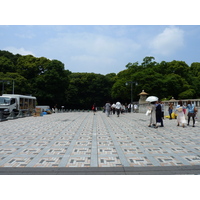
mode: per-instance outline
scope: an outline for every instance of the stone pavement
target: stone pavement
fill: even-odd
[[[144,114],[138,113],[129,113],[118,116],[114,115],[106,116],[105,113],[98,112],[94,116],[92,112],[70,112],[68,113],[59,113],[48,115],[41,117],[31,117],[21,118],[0,122],[0,174],[200,174],[200,124],[196,123],[196,127],[188,126],[184,128],[178,127],[175,119],[171,120],[167,119],[164,120],[164,127],[160,127],[156,129],[148,127],[149,117]]]

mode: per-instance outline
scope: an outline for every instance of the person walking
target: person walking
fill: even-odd
[[[156,124],[159,123],[161,123],[161,127],[164,127],[163,123],[162,108],[161,103],[159,100],[156,105]]]
[[[148,126],[151,127],[153,126],[154,128],[158,128],[157,124],[156,123],[156,102],[151,102],[149,109],[150,110],[151,110],[150,118],[150,122]]]
[[[111,107],[112,109],[112,113],[115,114],[116,104],[113,103]]]
[[[105,110],[107,117],[109,117],[111,108],[111,105],[108,100],[107,103],[105,105]]]
[[[117,102],[116,105],[117,116],[119,117],[122,106],[120,102]]]
[[[187,125],[189,126],[191,116],[193,120],[193,127],[195,127],[195,116],[196,114],[194,110],[195,107],[194,104],[192,104],[190,100],[187,102],[188,115],[187,113],[188,119],[188,124]]]
[[[186,123],[187,123],[185,117],[184,110],[183,112],[184,107],[182,101],[180,100],[179,99],[178,104],[176,107],[177,121],[177,126],[182,125],[183,129],[184,128]]]
[[[125,114],[125,105],[123,104],[121,104],[121,114]]]
[[[173,108],[173,103],[169,103],[169,108],[168,108],[170,119],[171,120],[172,120],[172,116]]]
[[[97,108],[96,109],[96,104],[94,103],[92,107],[93,113],[95,115]]]
[[[162,118],[164,121],[164,114],[165,106],[162,101],[159,101],[161,106]]]
[[[130,104],[132,103],[128,104],[128,112],[131,113],[132,109],[132,104]]]
[[[134,104],[134,113],[136,113],[138,108],[138,105],[136,104]]]

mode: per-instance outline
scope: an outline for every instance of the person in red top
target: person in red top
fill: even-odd
[[[95,116],[96,110],[96,104],[94,103],[92,107],[92,109]]]

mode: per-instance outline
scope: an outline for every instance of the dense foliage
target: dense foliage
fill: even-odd
[[[4,88],[4,93],[12,93],[14,84],[14,94],[31,94],[37,97],[38,105],[49,105],[52,107],[56,104],[59,106],[65,106],[65,108],[78,109],[91,109],[93,103],[100,107],[104,105],[106,101],[114,102],[118,100],[124,103],[130,103],[130,98],[131,86],[130,81],[132,81],[133,101],[138,101],[139,97],[138,94],[144,89],[148,94],[157,96],[161,99],[169,99],[173,97],[176,99],[185,99],[200,98],[200,63],[192,63],[190,67],[183,61],[179,61],[165,62],[157,63],[153,57],[145,57],[140,65],[138,62],[132,63],[128,63],[125,67],[125,69],[117,74],[113,73],[105,75],[90,73],[73,73],[68,70],[66,70],[63,63],[57,60],[50,60],[44,57],[37,58],[31,55],[22,56],[18,54],[14,55],[7,51],[0,51],[0,85],[2,88],[1,94]]]

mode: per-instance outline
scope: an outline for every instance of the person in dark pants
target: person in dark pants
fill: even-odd
[[[172,117],[173,107],[173,103],[169,103],[169,108],[168,108],[170,119],[171,121]]]
[[[195,127],[195,118],[196,114],[194,110],[195,107],[193,103],[192,105],[192,103],[190,100],[187,102],[188,116],[188,124],[187,125],[189,126],[191,116],[193,120],[193,127]]]
[[[122,106],[120,102],[117,102],[116,105],[117,116],[119,117]]]
[[[156,123],[161,123],[161,127],[164,127],[163,122],[162,110],[161,103],[159,102],[157,102],[156,107]]]

